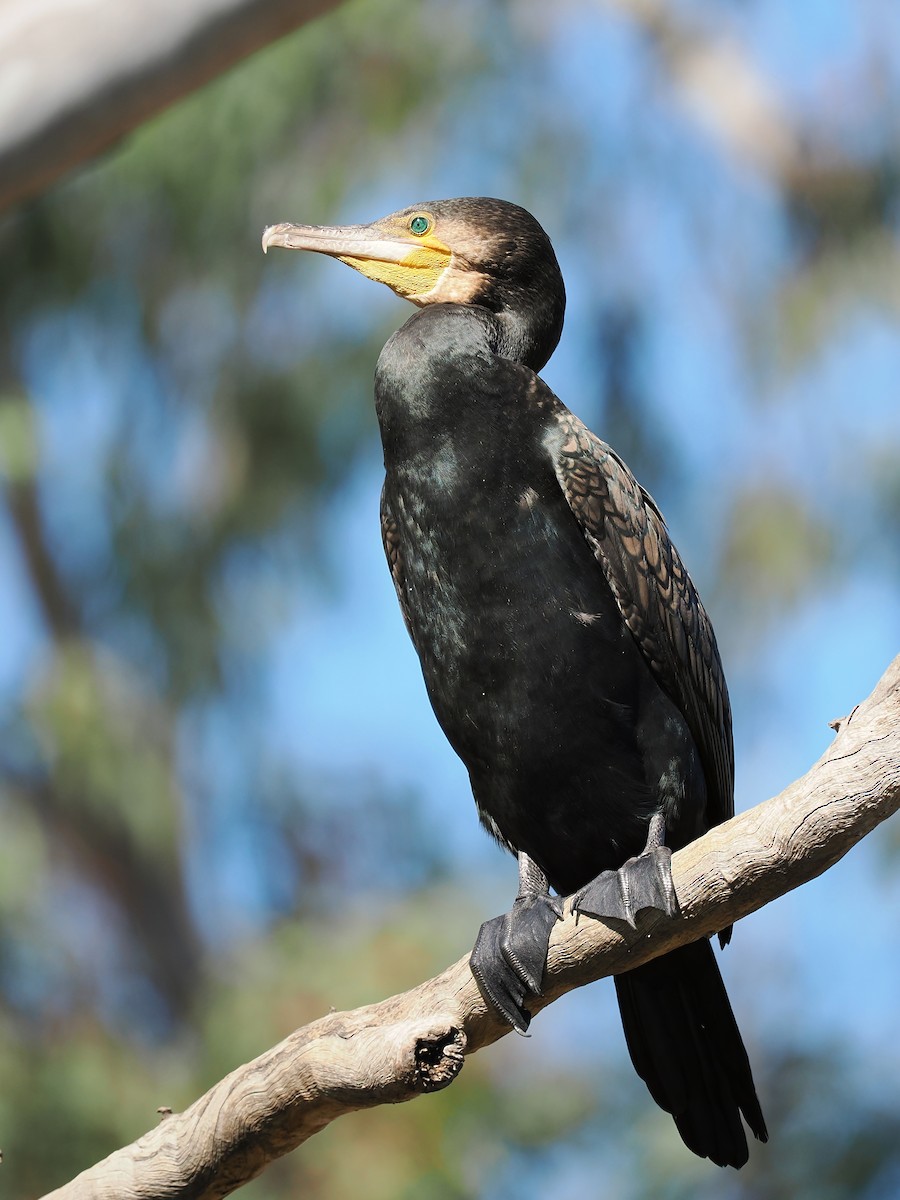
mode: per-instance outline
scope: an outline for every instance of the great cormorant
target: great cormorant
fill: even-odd
[[[380,507],[383,539],[391,574],[437,718],[468,770],[479,815],[489,832],[518,857],[520,888],[511,911],[482,925],[471,967],[484,997],[520,1031],[528,1025],[527,994],[539,993],[551,928],[570,893],[579,912],[630,921],[645,906],[677,912],[668,855],[733,814],[733,748],[728,695],[712,626],[654,502],[615,452],[565,407],[538,376],[561,335],[565,303],[564,284],[550,240],[535,218],[517,205],[483,197],[417,204],[366,226],[322,227],[279,223],[266,229],[262,243],[334,256],[413,302],[420,309],[386,343],[375,370],[375,400],[387,469]],[[710,945],[704,938],[614,978],[632,1063],[693,1151],[721,1165],[741,1166],[749,1156],[741,1115],[759,1140],[767,1136],[746,1052]]]

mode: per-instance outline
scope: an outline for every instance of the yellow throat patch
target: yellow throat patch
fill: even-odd
[[[374,281],[384,283],[403,298],[423,296],[432,291],[451,259],[451,250],[435,240],[430,245],[412,246],[409,253],[399,262],[393,262],[339,255],[340,260]]]

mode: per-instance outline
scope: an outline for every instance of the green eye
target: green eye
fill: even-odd
[[[419,214],[411,219],[409,227],[412,233],[418,236],[425,234],[431,225],[428,218]]]

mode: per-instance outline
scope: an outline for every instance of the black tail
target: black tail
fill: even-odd
[[[634,1066],[659,1106],[672,1114],[683,1141],[695,1153],[721,1166],[741,1167],[748,1160],[748,1148],[741,1113],[757,1139],[767,1142],[767,1131],[756,1092],[748,1058],[710,943],[705,939],[679,948],[630,972],[614,977],[626,1040]]]

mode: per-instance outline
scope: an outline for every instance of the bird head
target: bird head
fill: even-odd
[[[284,223],[268,226],[262,236],[263,251],[273,246],[311,251],[336,258],[419,306],[442,303],[482,306],[504,318],[511,327],[532,327],[522,361],[544,363],[559,339],[565,303],[565,292],[556,257],[547,234],[531,214],[515,204],[491,198],[462,198],[416,204],[368,224],[344,226],[315,226]]]

